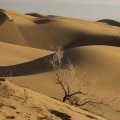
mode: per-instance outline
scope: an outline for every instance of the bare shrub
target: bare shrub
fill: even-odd
[[[56,83],[62,88],[64,95],[62,99],[63,103],[64,102],[68,101],[70,104],[77,106],[75,107],[80,106],[82,106],[86,104],[104,104],[104,103],[100,101],[101,102],[96,102],[95,100],[95,102],[91,100],[84,96],[91,96],[89,95],[84,90],[84,93],[82,89],[83,85],[83,83],[81,81],[76,78],[76,71],[71,62],[68,59],[66,65],[63,63],[64,52],[62,48],[63,47],[59,47],[55,53],[51,58],[49,61],[55,71],[56,77]],[[93,84],[93,80],[92,83],[90,84]]]
[[[60,47],[59,47],[56,52],[52,57],[50,60],[50,62],[52,66],[55,71],[56,77],[56,83],[60,85],[64,93],[64,95],[62,101],[64,102],[68,100],[70,102],[72,97],[79,94],[80,96],[80,94],[85,95],[80,89],[76,89],[79,88],[75,86],[80,85],[80,83],[81,82],[77,81],[75,74],[75,70],[71,62],[68,59],[67,67],[66,65],[67,69],[63,67],[63,59],[62,61],[64,54],[63,49]]]

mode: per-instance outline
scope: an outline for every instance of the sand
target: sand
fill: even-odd
[[[120,22],[110,19],[104,19],[96,21],[99,22],[105,23],[109,25],[120,27]]]
[[[119,97],[120,85],[120,80],[119,82],[120,74],[119,75],[120,67],[120,28],[117,26],[109,25],[105,23],[96,22],[78,19],[70,18],[59,16],[44,15],[37,13],[22,14],[11,10],[0,11],[0,14],[2,17],[0,24],[0,76],[5,76],[7,80],[12,81],[15,85],[11,85],[11,83],[7,82],[3,83],[13,87],[11,89],[15,88],[15,94],[19,97],[24,96],[22,91],[24,91],[25,87],[29,88],[27,90],[30,95],[33,99],[30,99],[28,103],[22,103],[19,99],[15,100],[13,96],[9,101],[4,97],[2,97],[4,104],[9,104],[14,103],[14,106],[20,110],[22,114],[18,115],[14,112],[20,112],[15,110],[12,110],[8,107],[3,107],[2,112],[1,116],[3,120],[8,116],[10,110],[11,115],[15,116],[16,120],[23,119],[27,120],[26,116],[31,117],[31,119],[36,120],[38,116],[36,109],[43,110],[39,113],[41,117],[47,117],[51,120],[58,120],[61,118],[52,113],[64,114],[68,114],[66,120],[74,119],[72,120],[88,120],[97,118],[101,120],[104,119],[99,117],[100,115],[104,116],[106,113],[109,120],[119,120],[120,116],[119,111],[120,101],[113,104],[109,103],[108,102],[109,106],[99,105],[87,105],[82,107],[90,112],[88,112],[81,110],[60,102],[49,97],[52,97],[61,100],[63,96],[63,92],[61,88],[56,84],[56,80],[55,71],[51,67],[49,61],[50,57],[54,54],[54,50],[59,46],[64,45],[65,50],[64,52],[65,58],[67,58],[71,61],[74,66],[76,70],[76,75],[78,79],[87,84],[91,80],[97,79],[96,85],[91,87],[88,84],[84,89],[89,90],[89,94],[94,95],[94,100],[102,100],[110,102],[106,100],[109,99]],[[75,110],[79,112],[72,112],[68,110],[69,107]],[[85,114],[89,114],[95,116],[96,118],[90,116]],[[22,88],[17,87],[16,85],[22,86]],[[49,109],[55,110],[51,112],[50,113]],[[85,76],[81,77],[85,72]],[[32,104],[34,106],[31,108]],[[43,94],[48,96],[41,95]],[[64,118],[60,119],[64,120]]]
[[[78,108],[73,107],[67,104],[63,103],[59,101],[46,96],[39,93],[26,88],[18,87],[14,85],[7,81],[2,81],[1,83],[0,81],[1,86],[0,87],[0,109],[0,119],[4,120],[8,119],[25,120],[30,119],[35,120],[39,120],[43,119],[48,120],[81,120],[79,119],[86,120],[90,120],[94,119],[101,120],[106,120],[105,118],[101,117]]]
[[[7,66],[14,65],[27,62],[43,57],[47,56],[48,55],[53,54],[53,51],[50,51],[38,49],[27,47],[16,45],[3,42],[0,42],[0,56],[1,54],[0,59],[1,66]]]

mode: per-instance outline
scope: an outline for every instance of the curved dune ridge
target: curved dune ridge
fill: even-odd
[[[57,92],[62,90],[57,86],[55,80],[56,80],[54,71],[51,67],[49,60],[54,53],[54,51],[58,46],[62,46],[65,48],[64,53],[65,56],[64,59],[66,65],[66,58],[70,60],[76,69],[76,74],[79,79],[86,82],[93,79],[97,76],[97,85],[90,90],[91,94],[95,91],[94,95],[96,98],[99,97],[104,99],[106,97],[114,97],[119,94],[120,88],[119,90],[120,83],[119,79],[120,77],[119,73],[120,69],[120,34],[120,27],[101,23],[71,18],[64,17],[60,16],[44,15],[35,13],[25,14],[21,14],[14,11],[8,10],[0,10],[0,76],[11,76],[15,83],[22,86],[25,86],[52,97],[62,99],[62,93]],[[120,116],[118,107],[110,105],[111,115],[108,117],[112,120],[119,120]],[[97,114],[103,115],[105,107],[97,105],[92,108],[89,106],[85,106],[88,110],[93,112]],[[80,75],[84,73],[84,72],[88,74],[82,80]],[[99,106],[101,107],[102,111],[97,111]],[[87,118],[83,118],[83,120],[90,120]],[[116,106],[119,106],[118,102]],[[67,120],[71,120],[69,117]]]
[[[48,51],[26,47],[13,45],[11,44],[1,43],[1,54],[2,56],[4,55],[3,59],[5,59],[8,55],[8,58],[14,58],[12,59],[19,58],[21,61],[17,63],[19,64],[13,64],[15,62],[14,59],[11,66],[9,62],[8,61],[8,66],[7,63],[8,60],[4,61],[5,62],[4,65],[1,63],[2,66],[8,68],[8,72],[10,67],[10,69],[15,69],[13,75],[17,75],[19,76],[23,75],[27,75],[39,73],[48,72],[51,70],[51,66],[49,62],[50,59],[52,55],[54,55],[55,54],[51,51]],[[101,70],[102,67],[103,69],[108,67],[108,69],[112,67],[112,68],[115,67],[115,70],[117,65],[119,69],[119,62],[120,58],[119,53],[120,55],[120,51],[119,47],[101,46],[83,46],[85,47],[70,48],[72,49],[65,50],[64,56],[65,54],[65,58],[69,59],[74,65],[79,67],[84,65],[89,67],[93,67],[96,70]],[[25,62],[23,64],[22,60],[24,61],[25,59]],[[23,69],[25,71],[19,71]],[[2,62],[2,57],[0,58]],[[29,68],[31,69],[27,70],[29,66]],[[1,66],[0,70],[2,68]],[[7,51],[8,50],[10,51]]]
[[[52,51],[43,50],[34,48],[27,47],[16,45],[11,44],[2,42],[0,42],[0,66],[8,66],[22,63],[31,61],[35,59],[41,58],[45,56],[49,55],[53,53]]]
[[[37,13],[27,13],[24,15],[29,15],[35,17],[41,18],[42,17],[46,17],[44,15]]]
[[[101,19],[103,20],[99,20],[96,22],[100,22],[107,23],[109,25],[120,27],[120,22],[110,19]]]
[[[96,44],[120,46],[120,28],[108,25],[100,24],[96,22],[92,22],[88,21],[75,19],[62,17],[46,16],[41,18],[37,18],[33,16],[20,14],[13,11],[7,10],[5,10],[8,15],[14,20],[12,21],[7,21],[2,25],[1,26],[1,30],[0,41],[5,41],[9,43],[27,46],[42,49],[55,49],[55,46],[59,46],[64,45],[68,48],[85,45],[98,45]],[[14,41],[11,40],[11,41],[7,39],[8,34],[11,39],[12,39],[13,37]],[[12,33],[16,32],[15,33],[17,34],[11,36]],[[13,29],[11,33],[11,30],[8,29]],[[6,27],[6,30],[3,29]],[[21,38],[21,40],[17,39]],[[4,35],[3,33],[4,30]]]

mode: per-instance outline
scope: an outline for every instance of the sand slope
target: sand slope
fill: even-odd
[[[24,38],[20,31],[16,25],[10,21],[6,21],[0,25],[0,42],[4,42],[9,43],[20,45],[27,45],[28,44]]]
[[[89,84],[86,87],[86,89],[89,89],[90,94],[94,94],[94,100],[96,101],[100,99],[113,98],[119,96],[120,87],[119,89],[120,84],[119,77],[120,77],[119,73],[120,69],[120,63],[119,65],[120,57],[120,51],[119,47],[105,46],[83,46],[85,47],[81,47],[70,49],[65,51],[65,55],[74,65],[76,69],[76,75],[78,79],[82,82],[89,83],[89,80],[92,80],[97,79],[97,82],[95,86],[90,87]],[[35,67],[37,66],[35,60],[30,63],[25,63],[30,65],[29,67],[31,66],[31,68],[35,68],[38,70],[36,75],[30,75],[31,74],[30,70],[26,73],[30,72],[30,73],[29,76],[10,78],[12,79],[19,85],[28,87],[31,89],[37,90],[38,91],[49,96],[57,98],[62,99],[63,93],[60,87],[56,84],[55,79],[56,79],[54,71],[53,72],[49,72],[50,68],[49,64],[46,60],[47,56],[42,60],[42,59],[38,59],[38,63],[42,62],[41,63],[41,65],[39,64],[37,68]],[[120,104],[120,102],[117,102],[114,108],[111,108],[110,117],[113,120],[119,120],[120,115],[117,111]],[[106,111],[106,106],[97,105],[94,107],[89,106],[86,108],[93,111],[91,112],[96,112],[103,115],[107,110]],[[45,63],[45,67],[44,69],[39,67]],[[81,78],[82,73],[83,74],[86,73],[86,75]],[[101,108],[100,110],[99,112],[98,107],[102,107]],[[20,71],[15,71],[20,74]],[[23,66],[27,68],[25,64]],[[47,62],[43,62],[42,61],[46,61]],[[32,67],[30,64],[32,63]],[[25,70],[24,75],[26,72]],[[48,89],[45,88],[47,87]]]
[[[22,63],[31,61],[35,59],[41,58],[48,55],[54,53],[50,51],[37,49],[28,47],[20,46],[7,43],[3,42],[0,42],[0,66],[8,66]]]
[[[26,120],[30,119],[35,120],[39,120],[43,119],[48,120],[81,120],[79,119],[86,120],[94,120],[92,119],[101,120],[105,120],[107,119],[98,116],[77,108],[71,106],[60,102],[58,101],[43,95],[39,93],[25,88],[19,87],[16,86],[7,81],[4,81],[0,82],[0,97],[0,119],[4,120],[9,119],[21,120]]]

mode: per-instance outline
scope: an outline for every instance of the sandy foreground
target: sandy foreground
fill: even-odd
[[[59,101],[46,96],[39,93],[26,88],[18,87],[14,85],[7,81],[2,81],[1,83],[0,81],[1,86],[0,87],[0,109],[0,119],[3,120],[9,119],[22,120],[62,120],[81,120],[79,119],[86,120],[90,120],[94,119],[99,120],[106,120],[105,118],[101,117],[83,110],[71,106],[63,103]]]

